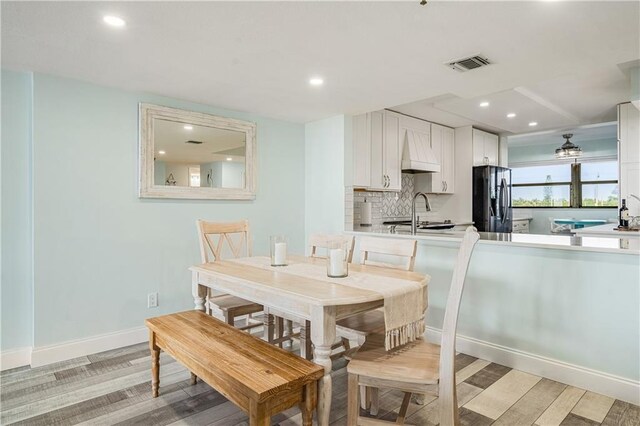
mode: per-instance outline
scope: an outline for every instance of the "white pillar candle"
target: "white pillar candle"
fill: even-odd
[[[286,243],[282,242],[278,243],[274,243],[274,261],[275,265],[282,265],[286,264],[287,255],[286,254]]]
[[[331,249],[329,252],[330,271],[330,275],[338,277],[345,275],[344,264],[344,249]]]

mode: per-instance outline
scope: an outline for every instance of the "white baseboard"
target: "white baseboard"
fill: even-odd
[[[640,405],[640,382],[556,360],[506,347],[458,334],[456,341],[456,351],[519,370],[612,397],[636,405]],[[425,336],[429,341],[438,342],[441,338],[441,330],[428,327]]]
[[[148,341],[148,329],[144,326],[95,336],[87,338],[64,342],[59,344],[39,347],[35,347],[31,354],[31,366],[36,367],[70,359],[100,352]]]
[[[24,347],[20,348],[2,351],[0,353],[0,371],[6,370],[23,366],[31,364],[31,359],[32,347]]]

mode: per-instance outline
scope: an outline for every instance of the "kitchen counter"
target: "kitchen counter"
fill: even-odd
[[[586,251],[604,253],[611,253],[640,255],[640,238],[627,238],[623,236],[616,237],[600,236],[546,235],[539,234],[493,233],[481,232],[479,244],[498,245],[561,250]],[[396,233],[390,233],[387,226],[367,227],[356,226],[352,232],[358,234],[378,235],[399,238],[414,238],[420,240],[425,240],[457,242],[461,241],[463,233],[463,227],[457,224],[455,229],[439,231],[431,230],[418,230],[417,235],[411,235],[408,229],[397,228]]]
[[[619,231],[613,229],[618,225],[615,223],[607,223],[607,224],[588,227],[572,230],[576,235],[581,236],[605,237],[606,236],[620,238],[636,238],[636,239],[640,237],[640,232],[636,231]]]

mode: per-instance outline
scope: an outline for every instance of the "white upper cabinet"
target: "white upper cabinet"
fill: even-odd
[[[431,145],[433,152],[440,161],[441,168],[441,172],[435,173],[425,173],[416,175],[416,188],[422,191],[430,193],[450,194],[454,194],[455,158],[454,135],[454,129],[436,124],[431,124]]]
[[[369,132],[370,132],[367,114],[364,114],[353,117],[353,186],[363,188],[369,187],[371,183],[371,148]]]
[[[353,120],[353,145],[354,149],[353,158],[354,169],[353,182],[354,187],[383,191],[401,191],[401,153],[399,119],[400,115],[387,111],[375,111],[370,113],[355,116]]]
[[[618,105],[618,129],[619,151],[619,165],[620,169],[619,182],[620,201],[625,198],[631,215],[640,215],[640,203],[637,199],[629,197],[630,193],[636,196],[640,196],[640,111],[630,103],[627,103]]]
[[[485,132],[477,129],[473,129],[473,166],[490,165],[499,166],[499,136]]]

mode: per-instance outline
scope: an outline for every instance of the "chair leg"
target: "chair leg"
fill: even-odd
[[[366,386],[360,386],[360,405],[363,410],[369,410],[371,405],[371,395],[370,390],[371,389]]]
[[[308,360],[313,360],[313,354],[312,345],[310,337],[310,321],[306,321],[300,325],[300,356]]]
[[[268,313],[269,312],[265,309],[264,317],[263,321],[264,333],[264,340],[270,343],[272,343],[274,339],[274,316]]]
[[[411,398],[411,393],[407,392],[404,396],[399,412],[396,422],[398,424],[399,424],[403,425]]]
[[[280,338],[284,336],[284,319],[280,317],[276,317],[276,329],[277,337]],[[282,339],[278,344],[279,348],[283,348],[283,342]]]
[[[348,374],[348,402],[347,425],[357,425],[359,414],[359,409],[360,403],[359,399],[360,391],[358,383],[359,379],[358,375],[352,374]]]
[[[235,326],[235,320],[234,315],[229,310],[225,310],[223,313],[225,322],[230,325],[233,326]]]
[[[370,403],[370,414],[374,416],[378,415],[379,405],[379,389],[377,388],[368,388],[370,389],[369,393]]]
[[[293,321],[289,320],[285,320],[285,328],[284,332],[286,336],[289,336],[290,340],[288,340],[287,345],[288,349],[293,347],[293,340],[291,340],[291,336],[292,336],[293,332]]]
[[[193,373],[191,371],[191,378],[190,383],[191,385],[195,385],[197,382],[197,376]]]

